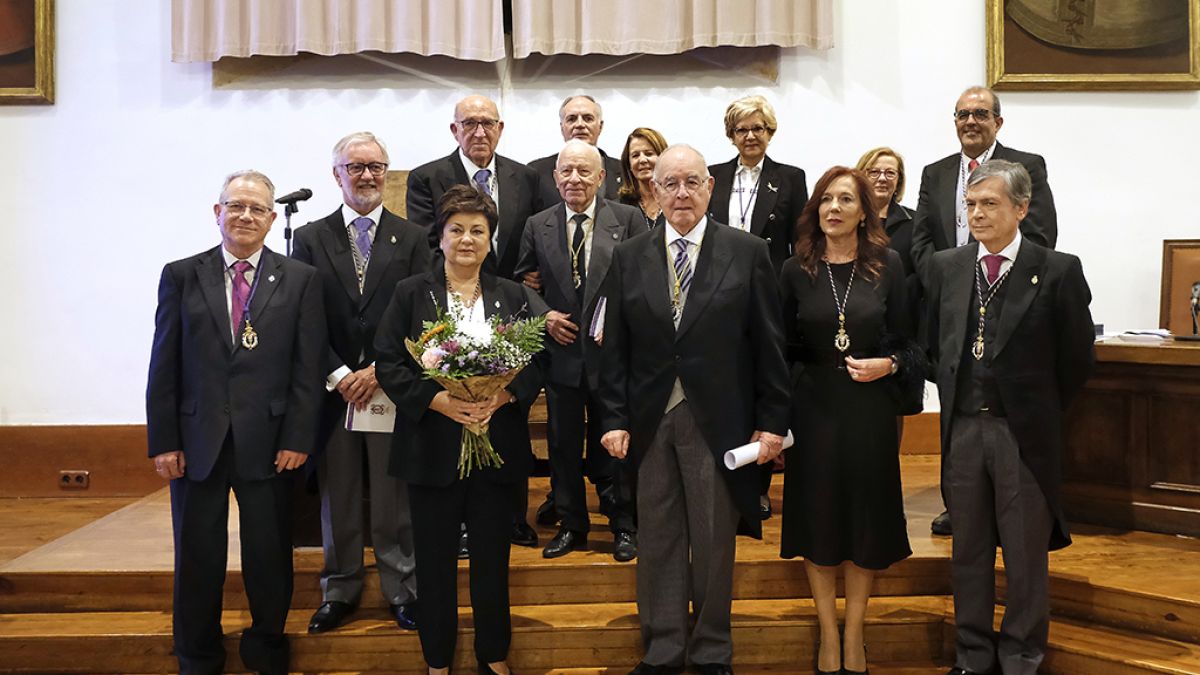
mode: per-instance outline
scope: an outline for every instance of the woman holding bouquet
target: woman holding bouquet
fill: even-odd
[[[423,653],[430,673],[447,673],[453,660],[457,627],[457,554],[461,523],[465,523],[471,544],[470,586],[475,628],[475,648],[480,673],[510,673],[506,660],[511,639],[508,582],[511,519],[508,508],[533,467],[526,414],[542,383],[537,363],[523,369],[509,385],[482,401],[473,402],[456,397],[426,375],[434,369],[447,372],[477,351],[459,354],[476,340],[494,340],[495,317],[522,318],[541,303],[527,295],[522,284],[481,273],[498,217],[493,199],[467,185],[447,189],[438,204],[435,224],[445,262],[399,283],[376,336],[378,380],[397,408],[390,469],[395,476],[408,482],[421,606],[418,624]],[[460,454],[464,452],[464,426],[479,429],[482,424],[501,465],[483,465],[460,471]],[[426,350],[419,364],[406,348],[405,339],[429,342],[429,334],[449,327],[463,339],[439,343],[443,348]]]

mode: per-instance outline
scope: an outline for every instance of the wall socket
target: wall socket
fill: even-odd
[[[90,472],[86,470],[61,470],[59,473],[59,485],[62,490],[83,490],[88,488],[90,484]]]

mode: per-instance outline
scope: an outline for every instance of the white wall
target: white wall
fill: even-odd
[[[0,424],[144,422],[143,395],[158,277],[163,263],[214,246],[219,238],[210,212],[224,174],[250,165],[268,173],[283,191],[306,185],[318,192],[301,213],[301,222],[333,210],[338,196],[329,174],[329,147],[349,130],[373,129],[389,142],[394,167],[412,167],[453,149],[448,127],[454,102],[470,89],[499,97],[507,124],[500,151],[525,161],[557,150],[556,106],[564,95],[579,90],[579,83],[525,85],[500,93],[494,80],[469,82],[466,88],[433,88],[412,77],[345,80],[328,76],[297,86],[214,90],[209,65],[169,62],[170,4],[156,0],[60,0],[57,6],[57,103],[52,107],[0,107],[0,194],[9,244],[0,249],[0,287],[10,289],[0,301],[0,353],[5,354],[0,395]],[[727,101],[752,90],[773,99],[781,119],[771,156],[807,169],[811,182],[833,163],[852,163],[866,148],[887,143],[905,154],[912,183],[906,202],[915,206],[920,167],[957,149],[950,113],[960,90],[985,78],[983,3],[936,0],[838,1],[835,48],[827,53],[785,49],[778,86],[724,71],[680,81],[657,74],[636,80],[594,79],[583,83],[605,106],[606,130],[600,144],[615,154],[633,126],[655,126],[674,142],[691,142],[713,162],[734,153],[722,134],[721,117]],[[1200,219],[1192,205],[1200,140],[1199,93],[1028,93],[1005,93],[1002,143],[1045,155],[1059,211],[1060,248],[1081,255],[1094,292],[1093,315],[1112,329],[1157,323],[1161,239],[1200,237]],[[283,250],[281,217],[267,244]]]

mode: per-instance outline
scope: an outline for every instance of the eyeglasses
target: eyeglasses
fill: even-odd
[[[655,184],[669,193],[676,193],[681,184],[689,194],[693,194],[699,190],[705,182],[696,176],[692,176],[681,182],[681,181],[675,178],[669,178],[662,182],[655,180]]]
[[[478,128],[482,127],[485,132],[491,132],[497,128],[500,120],[484,118],[482,119],[470,119],[458,120],[456,123],[468,133],[474,133]]]
[[[762,125],[758,125],[751,127],[736,127],[734,130],[734,137],[743,138],[752,132],[756,136],[761,136],[770,131],[768,128]]]
[[[992,110],[983,108],[977,109],[966,109],[956,110],[953,114],[957,121],[966,121],[969,117],[973,117],[978,122],[984,122],[989,120],[994,114]]]
[[[581,168],[571,167],[569,168],[557,169],[556,172],[563,180],[569,179],[573,174],[577,174],[581,179],[586,180],[590,179],[593,175],[594,172],[588,168]]]
[[[869,178],[873,180],[876,180],[882,176],[889,180],[893,180],[897,178],[899,174],[895,169],[870,169],[865,172]]]
[[[260,205],[252,204],[246,204],[230,201],[232,202],[222,202],[222,205],[227,212],[235,216],[239,216],[247,211],[254,217],[261,218],[272,212],[272,209]]]
[[[376,162],[369,163],[350,163],[342,165],[348,174],[355,177],[360,176],[368,169],[374,177],[382,176],[386,171],[388,167],[388,163]]]

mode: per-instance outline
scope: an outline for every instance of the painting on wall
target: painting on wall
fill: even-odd
[[[1200,336],[1200,240],[1165,240],[1163,244],[1163,254],[1160,311],[1160,327],[1168,329],[1177,337]]]
[[[999,90],[1125,90],[1200,89],[1200,3],[1195,0],[987,0],[987,67],[989,84]]]
[[[53,102],[53,61],[55,52],[53,22],[53,0],[0,0],[0,104],[49,104]]]

